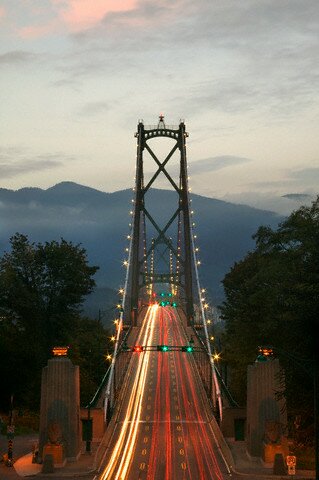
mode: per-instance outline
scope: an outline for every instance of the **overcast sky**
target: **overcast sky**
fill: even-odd
[[[163,112],[167,124],[177,124],[184,118],[189,135],[187,152],[192,191],[206,196],[242,201],[294,193],[317,194],[319,181],[319,0],[13,0],[2,0],[0,6],[0,84],[1,98],[0,121],[0,187],[16,189],[26,186],[47,188],[61,181],[68,180],[109,192],[133,186],[136,148],[135,132],[138,120],[143,118],[145,125],[157,123],[158,115]]]

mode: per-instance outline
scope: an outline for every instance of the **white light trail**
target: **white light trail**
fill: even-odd
[[[138,427],[141,415],[142,403],[144,392],[150,354],[149,350],[139,354],[138,363],[135,377],[130,396],[125,418],[123,422],[119,436],[109,461],[101,476],[101,480],[109,480],[113,474],[115,480],[125,480],[134,452],[136,442]],[[145,317],[144,324],[141,330],[138,340],[138,344],[144,345],[152,343],[154,330],[154,321],[158,305],[156,304],[149,307]]]

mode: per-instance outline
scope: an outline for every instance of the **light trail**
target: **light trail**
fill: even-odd
[[[109,480],[114,473],[114,480],[125,480],[133,455],[135,447],[138,428],[141,415],[142,403],[145,387],[146,376],[148,368],[150,354],[149,350],[139,354],[137,369],[134,382],[131,392],[125,418],[117,441],[109,461],[101,476],[101,480]],[[156,304],[149,307],[146,314],[143,326],[138,339],[139,344],[144,344],[152,343],[154,331],[154,321],[158,305]]]
[[[163,355],[157,355],[157,367],[156,388],[154,400],[154,412],[153,419],[152,440],[150,450],[149,463],[148,474],[147,478],[151,480],[156,478],[157,461],[158,457],[159,435],[159,428],[161,421],[161,413],[160,409],[161,399],[161,392],[162,370]],[[162,308],[158,310],[158,318],[159,324],[157,328],[157,336],[156,340],[158,344],[164,344],[163,337],[163,330],[162,326],[163,316],[163,310]]]
[[[207,430],[207,424],[203,417],[203,413],[200,408],[198,403],[199,399],[199,393],[196,389],[196,385],[195,380],[190,363],[190,357],[177,357],[177,363],[180,375],[182,375],[183,370],[186,374],[184,378],[188,380],[189,393],[187,395],[185,383],[181,382],[182,395],[185,407],[186,419],[191,420],[188,411],[186,402],[191,400],[194,409],[193,414],[198,421],[198,423],[193,425],[191,429],[189,429],[189,434],[192,441],[199,472],[199,479],[204,480],[207,478],[207,469],[209,472],[211,479],[222,480],[223,477],[216,458]],[[178,342],[183,342],[183,337],[180,330],[174,329],[177,344]],[[175,316],[175,322],[178,320]],[[204,466],[204,465],[206,465],[206,471]]]
[[[165,368],[164,372],[165,384],[165,390],[166,416],[166,420],[167,424],[165,429],[166,437],[165,444],[166,442],[166,461],[165,476],[165,480],[171,480],[172,476],[171,474],[172,468],[172,447],[171,424],[171,420],[170,397],[170,388],[169,388],[171,384],[170,380],[169,365],[169,355],[164,355],[164,362]],[[169,343],[168,334],[167,321],[167,317],[164,322],[164,315],[163,315],[161,327],[161,330],[164,331],[163,340],[164,345]]]

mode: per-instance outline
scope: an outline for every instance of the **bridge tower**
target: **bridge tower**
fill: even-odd
[[[186,150],[186,139],[188,135],[183,121],[177,126],[166,126],[163,115],[159,115],[158,125],[145,126],[143,121],[139,121],[136,134],[137,148],[134,210],[133,217],[129,288],[131,319],[131,324],[136,326],[139,307],[139,299],[144,296],[146,300],[150,287],[156,283],[169,284],[180,291],[183,299],[183,304],[188,324],[192,323],[194,314],[193,309],[193,267],[192,244]],[[150,212],[148,207],[147,194],[158,178],[160,174],[164,175],[172,188],[176,193],[176,209],[164,226],[160,226]],[[161,160],[152,147],[152,141],[156,138],[165,138],[171,140],[169,149],[165,157]],[[167,271],[154,271],[154,252],[161,249],[160,257],[168,257],[167,263],[169,267]],[[144,158],[146,153],[155,163],[156,170],[148,181],[144,181]],[[178,156],[178,173],[175,179],[168,171],[167,167],[174,155],[175,163]],[[150,224],[155,234],[147,247],[146,224]],[[168,233],[176,224],[176,234],[173,236]],[[172,256],[175,260],[175,272],[172,272]]]

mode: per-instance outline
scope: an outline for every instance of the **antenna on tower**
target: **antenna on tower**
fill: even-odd
[[[165,128],[164,115],[161,113],[159,116],[158,128],[161,129]]]

